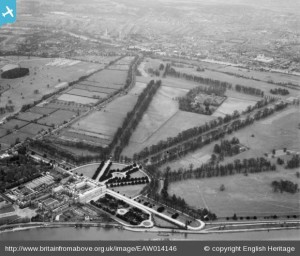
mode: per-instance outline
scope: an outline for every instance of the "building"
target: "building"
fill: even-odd
[[[93,198],[98,197],[102,195],[106,192],[106,186],[104,185],[98,185],[91,182],[87,180],[84,180],[70,186],[69,185],[69,190],[72,194],[75,199],[76,200],[81,203],[85,203],[91,201]]]

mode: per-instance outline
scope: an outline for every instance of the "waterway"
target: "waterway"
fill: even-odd
[[[58,228],[42,228],[19,231],[0,233],[0,240],[67,240],[154,240],[159,239],[182,240],[300,240],[300,229],[285,230],[263,231],[244,232],[236,233],[226,233],[218,234],[214,233],[210,234],[182,234],[170,233],[169,236],[160,236],[156,233],[148,232],[135,232],[113,228],[108,229],[106,228],[83,228],[62,227]]]

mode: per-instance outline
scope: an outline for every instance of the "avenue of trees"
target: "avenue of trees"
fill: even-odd
[[[240,85],[238,84],[235,85],[235,89],[237,92],[241,92],[247,94],[263,97],[264,96],[264,92],[261,90],[253,87]]]
[[[270,92],[272,94],[278,95],[276,94],[282,95],[284,96],[289,94],[289,91],[286,89],[278,88],[274,88],[276,89],[271,89]]]
[[[247,86],[236,84],[235,87],[230,83],[225,82],[208,78],[204,78],[199,76],[195,76],[190,74],[182,73],[177,71],[173,68],[169,66],[168,66],[166,70],[166,75],[175,76],[173,77],[182,78],[192,81],[207,85],[220,87],[224,89],[233,89],[233,88],[237,91],[243,93],[262,97],[264,96],[264,92],[262,90],[248,86]]]
[[[167,172],[168,182],[174,182],[189,179],[195,179],[225,176],[243,173],[245,174],[250,173],[256,173],[268,171],[276,171],[276,165],[271,163],[271,162],[262,157],[259,158],[251,158],[242,160],[238,159],[234,160],[234,162],[225,164],[214,164],[210,163],[204,164],[197,168],[184,169],[180,168],[177,170]]]
[[[105,161],[102,161],[96,170],[92,177],[93,180],[95,180],[99,174],[105,163]]]
[[[230,83],[225,82],[208,78],[204,78],[199,76],[196,76],[189,74],[178,72],[168,64],[166,67],[165,71],[165,75],[167,75],[179,78],[183,78],[187,80],[192,81],[206,85],[211,86],[213,86],[225,89],[232,89],[232,84]]]
[[[158,142],[158,144],[147,147],[132,157],[134,161],[147,158],[147,157],[151,156],[150,163],[163,164],[169,161],[174,160],[206,145],[225,136],[226,133],[230,134],[235,131],[253,123],[255,120],[259,120],[287,107],[287,103],[282,102],[272,107],[267,107],[261,110],[259,109],[251,118],[249,115],[243,120],[239,119],[239,114],[235,112],[233,115],[226,115],[224,118],[220,117],[217,119],[198,127],[191,128],[180,133],[175,137],[171,137],[166,140]],[[269,103],[269,101],[265,100],[257,103],[251,110],[262,107]]]
[[[126,117],[123,122],[122,126],[116,132],[112,141],[110,145],[110,151],[116,146],[114,154],[115,159],[119,159],[122,151],[124,147],[128,145],[130,137],[140,121],[151,102],[155,94],[161,85],[161,80],[157,81],[151,80],[143,91],[139,96],[137,101],[132,111],[128,112]]]

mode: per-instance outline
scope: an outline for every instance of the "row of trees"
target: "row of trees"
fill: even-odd
[[[264,92],[261,90],[253,87],[240,85],[238,84],[235,85],[235,89],[237,92],[241,92],[247,94],[263,97],[264,96]]]
[[[242,160],[238,159],[234,160],[234,162],[225,164],[218,164],[208,163],[204,164],[198,168],[192,169],[193,168],[183,170],[182,167],[175,171],[171,171],[167,172],[167,177],[169,182],[174,182],[189,179],[194,179],[215,177],[232,175],[236,174],[245,173],[243,174],[251,173],[255,173],[269,171],[276,171],[276,165],[271,163],[272,162],[262,157],[260,158],[251,158]]]
[[[104,171],[102,175],[99,179],[100,183],[101,182],[105,180],[109,179],[113,176],[112,175],[110,172],[110,168],[112,164],[112,162],[110,162]],[[101,170],[103,167],[100,169]]]
[[[178,72],[173,68],[169,66],[170,67],[166,67],[165,74],[179,78],[184,78],[184,79],[192,81],[206,85],[220,87],[218,88],[228,89],[232,89],[232,85],[233,84],[222,81],[216,80],[209,78],[204,78],[199,76],[195,76],[191,74],[189,74]]]
[[[106,162],[102,161],[94,173],[92,177],[93,180],[97,180],[96,179],[99,174],[105,163]]]
[[[142,177],[140,178],[130,178],[129,180],[125,181],[124,180],[118,181],[114,181],[111,183],[109,182],[108,186],[111,187],[125,186],[134,185],[139,185],[149,183],[149,181],[148,177]],[[111,181],[110,179],[109,181]]]
[[[127,77],[124,88],[126,88],[130,87],[130,86],[133,82],[133,80],[135,73],[137,69],[138,56],[135,56],[134,60],[130,63],[129,71],[128,72]]]
[[[109,155],[107,147],[102,150],[99,150],[99,154],[97,155],[77,155],[58,146],[47,140],[46,141],[36,140],[32,140],[30,143],[30,147],[35,149],[38,151],[46,153],[46,154],[58,159],[65,160],[66,162],[70,162],[79,165],[86,163],[88,163],[94,161],[101,161],[102,159],[106,159]]]
[[[278,88],[274,88],[276,89],[271,89],[270,92],[272,94],[278,95],[276,94],[282,95],[284,96],[289,94],[289,91],[286,89]]]
[[[117,131],[110,145],[110,151],[116,146],[114,154],[115,159],[119,159],[121,153],[124,147],[128,145],[130,137],[140,121],[144,113],[147,109],[151,102],[156,92],[161,85],[161,80],[157,81],[151,80],[143,91],[139,96],[137,101],[133,109],[129,112],[124,120],[122,125]]]
[[[266,108],[262,110],[258,110],[253,117],[247,116],[245,120],[237,119],[238,115],[226,116],[223,118],[219,117],[217,120],[213,120],[201,126],[189,129],[180,133],[175,137],[162,141],[157,144],[143,150],[139,154],[134,154],[133,159],[136,160],[143,159],[151,156],[151,163],[161,164],[176,159],[185,155],[190,152],[200,148],[214,140],[224,137],[226,133],[229,134],[235,131],[253,123],[256,120],[267,117],[275,112],[287,107],[287,103],[283,103],[278,104],[273,107]],[[231,121],[233,121],[230,124],[226,124]]]
[[[267,81],[260,79],[256,77],[250,76],[252,77],[236,73],[225,71],[217,70],[217,72],[226,74],[231,76],[235,76],[235,77],[248,79],[256,81],[265,82],[270,83],[268,84],[273,84],[285,87],[296,87],[297,89],[298,85],[296,84],[291,83],[293,82],[276,82],[271,79],[270,79]],[[209,70],[216,72],[216,70],[207,68]],[[261,71],[264,71],[262,68]]]

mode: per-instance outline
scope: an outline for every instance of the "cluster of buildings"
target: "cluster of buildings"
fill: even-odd
[[[86,203],[105,194],[106,190],[106,186],[84,176],[78,176],[70,172],[66,171],[71,175],[63,180],[56,180],[56,178],[49,173],[46,174],[22,185],[11,189],[4,194],[12,201],[19,205],[20,208],[24,208],[30,206],[45,212],[52,212],[58,214],[69,208],[70,204],[75,203]]]

